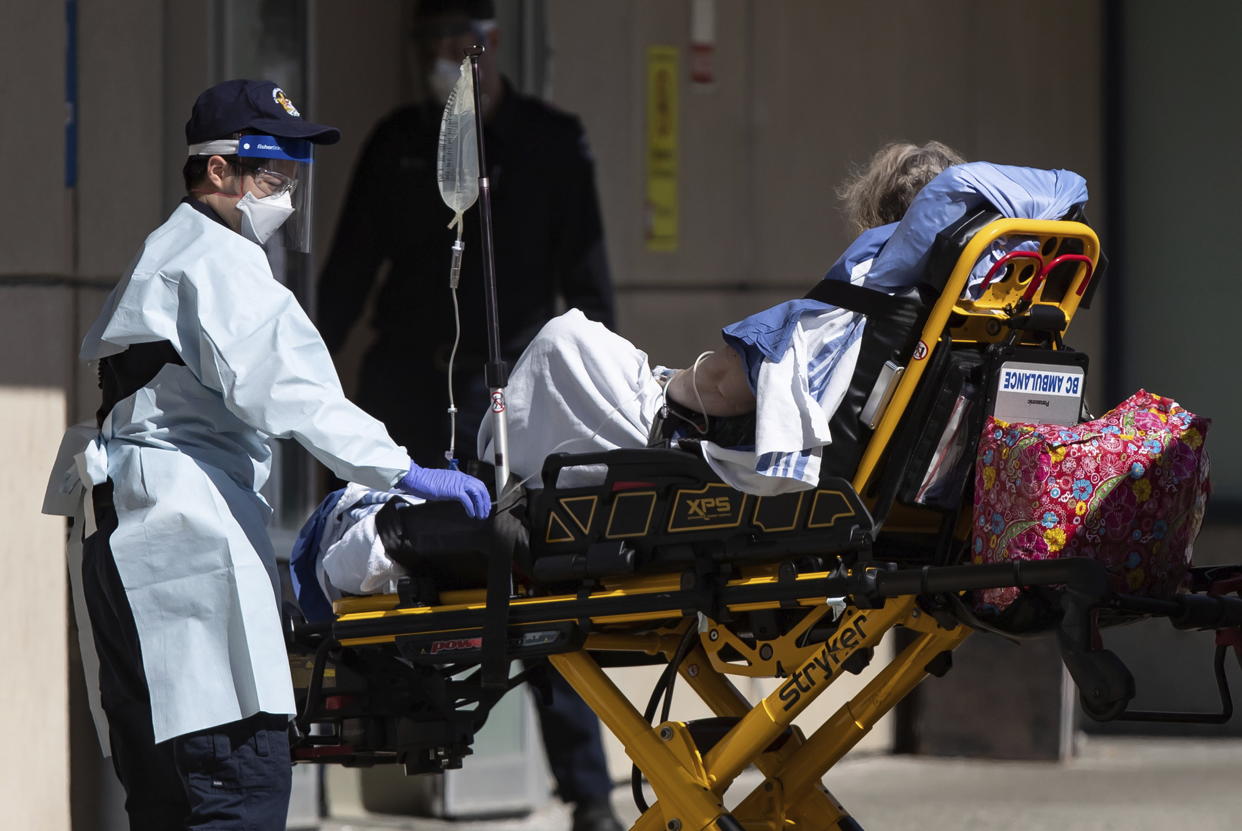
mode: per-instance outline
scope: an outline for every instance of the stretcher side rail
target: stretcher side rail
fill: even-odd
[[[759,498],[739,491],[721,481],[699,454],[680,450],[649,449],[550,455],[542,469],[544,488],[530,492],[527,499],[532,580],[539,585],[685,568],[702,561],[726,561],[734,564],[776,562],[801,556],[857,556],[875,536],[874,522],[847,480],[828,477],[814,490]],[[604,467],[602,482],[584,487],[556,487],[563,470]]]

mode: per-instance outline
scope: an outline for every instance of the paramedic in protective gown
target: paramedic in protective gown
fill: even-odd
[[[189,158],[184,169],[188,196],[150,236],[85,338],[80,357],[98,362],[103,396],[96,433],[83,448],[64,448],[49,490],[49,507],[85,492],[81,582],[74,595],[87,609],[98,659],[98,693],[116,771],[127,793],[126,806],[132,829],[284,829],[291,781],[287,727],[294,700],[280,618],[275,554],[265,528],[271,511],[258,492],[270,474],[270,438],[294,438],[339,477],[377,488],[394,488],[430,499],[456,499],[470,516],[486,516],[491,506],[483,483],[457,472],[419,468],[376,420],[345,399],[324,343],[292,295],[274,278],[262,245],[279,231],[289,245],[305,241],[297,207],[306,196],[311,145],[337,142],[338,130],[304,120],[286,94],[270,82],[232,81],[213,86],[198,98],[186,128]]]

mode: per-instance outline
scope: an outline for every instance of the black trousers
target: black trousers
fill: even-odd
[[[536,696],[536,706],[547,759],[557,784],[559,797],[569,804],[586,804],[608,801],[613,785],[607,770],[598,717],[555,669],[544,661],[530,662],[546,674],[551,696],[546,703]]]
[[[291,768],[286,716],[259,713],[242,720],[155,743],[149,697],[136,626],[110,549],[110,538],[118,523],[111,499],[111,482],[94,488],[97,531],[84,541],[82,570],[83,588],[99,659],[101,704],[107,716],[114,768],[126,792],[126,808],[132,831],[169,831],[218,829],[232,831],[284,831],[291,786]]]

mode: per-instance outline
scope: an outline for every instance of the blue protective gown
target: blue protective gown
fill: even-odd
[[[409,458],[378,422],[346,399],[322,339],[290,292],[275,280],[261,248],[184,203],[147,240],[131,271],[116,286],[82,344],[81,358],[93,360],[121,352],[130,344],[168,340],[186,365],[166,364],[146,386],[113,407],[92,443],[76,457],[75,474],[53,473],[53,489],[71,490],[78,479],[88,487],[112,478],[118,523],[110,544],[137,626],[151,702],[156,742],[259,713],[292,714],[294,701],[280,622],[275,554],[265,529],[272,511],[258,492],[270,474],[270,438],[294,438],[340,478],[387,490],[408,468]]]

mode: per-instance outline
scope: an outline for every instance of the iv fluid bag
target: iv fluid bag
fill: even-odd
[[[459,77],[446,102],[440,129],[437,168],[438,185],[443,201],[456,214],[451,226],[460,228],[461,216],[477,200],[479,171],[473,84],[469,58],[462,60]]]

